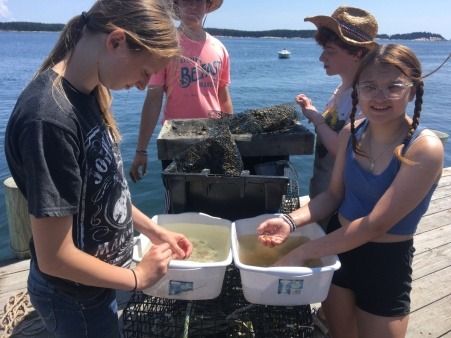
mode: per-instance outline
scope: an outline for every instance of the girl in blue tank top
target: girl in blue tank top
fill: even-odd
[[[421,218],[427,209],[434,190],[441,176],[444,158],[443,146],[439,138],[430,130],[419,127],[424,83],[420,62],[412,51],[405,46],[392,44],[378,47],[367,54],[360,63],[353,82],[353,109],[350,116],[350,124],[340,132],[337,157],[328,189],[314,198],[306,205],[290,214],[268,220],[258,226],[259,240],[263,245],[272,247],[283,243],[294,229],[333,215],[329,223],[326,236],[311,241],[295,249],[275,264],[278,266],[302,266],[306,260],[319,258],[334,254],[339,254],[341,268],[335,272],[327,298],[322,304],[332,337],[404,337],[407,329],[410,301],[414,233]],[[356,122],[355,114],[359,105],[366,119]],[[408,103],[415,99],[412,117],[406,111]]]

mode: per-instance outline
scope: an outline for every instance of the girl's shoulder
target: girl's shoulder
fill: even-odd
[[[409,148],[414,148],[421,149],[426,148],[430,150],[434,150],[434,149],[438,150],[443,149],[443,143],[437,134],[437,133],[430,129],[426,128],[421,128],[409,144]]]

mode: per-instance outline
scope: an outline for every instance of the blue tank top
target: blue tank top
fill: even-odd
[[[372,174],[362,169],[355,159],[355,155],[352,149],[351,137],[347,144],[345,167],[344,172],[345,194],[344,199],[339,209],[339,213],[345,218],[350,221],[366,216],[372,211],[375,205],[391,184],[399,171],[401,163],[394,155],[388,166],[381,174],[377,175]],[[417,228],[419,222],[428,208],[431,197],[437,186],[435,183],[419,205],[391,228],[386,233],[400,235],[414,234]],[[359,140],[368,124],[367,119],[356,129],[356,136]],[[410,143],[403,150],[403,154],[425,127],[418,127],[412,136]]]

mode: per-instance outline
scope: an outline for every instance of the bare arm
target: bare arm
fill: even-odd
[[[141,151],[146,150],[150,139],[154,131],[156,125],[158,121],[162,105],[164,90],[163,86],[154,86],[148,88],[146,98],[144,102],[141,115],[141,119],[138,140],[136,150]],[[134,182],[141,180],[142,176],[146,175],[147,171],[147,154],[143,153],[136,153],[129,173],[132,180]],[[142,167],[140,174],[139,168]]]
[[[224,86],[219,88],[218,95],[220,103],[220,107],[222,112],[233,114],[233,106],[231,97],[228,88],[228,86]]]
[[[182,259],[189,257],[192,251],[192,245],[186,237],[182,234],[169,231],[158,225],[154,222],[146,215],[133,205],[133,220],[135,229],[149,238],[154,244],[169,243],[173,252],[173,258]]]
[[[313,106],[312,100],[303,94],[299,94],[295,99],[301,108],[304,115],[315,127],[315,131],[317,136],[321,141],[328,151],[333,157],[336,157],[338,152],[339,134],[331,128],[326,124],[323,116],[319,114],[315,106]]]
[[[135,280],[132,272],[125,268],[115,266],[102,261],[78,249],[74,244],[72,238],[72,216],[59,217],[37,218],[30,216],[33,236],[40,270],[46,274],[70,280],[82,284],[100,287],[124,290],[132,290],[135,286]],[[172,251],[168,243],[155,246],[145,255],[141,263],[135,269],[139,290],[146,288],[154,284],[166,273],[168,264],[172,258]]]
[[[343,176],[346,146],[349,135],[349,130],[343,130],[339,135],[339,155],[335,162],[330,183],[328,189],[311,200],[305,205],[290,214],[298,227],[300,227],[325,218],[334,213],[338,208],[344,197],[344,187]],[[262,234],[271,232],[272,236],[259,236],[259,241],[264,245],[271,247],[278,245],[284,242],[291,232],[288,225],[282,218],[272,218],[259,225],[257,232]]]
[[[124,290],[132,290],[135,285],[135,280],[132,272],[125,268],[115,266],[100,260],[78,249],[74,244],[72,238],[72,216],[60,217],[38,218],[30,216],[37,257],[41,271],[50,275],[70,280],[87,285]],[[149,287],[156,283],[166,273],[169,262],[174,258],[181,259],[191,256],[192,245],[184,235],[166,230],[155,223],[143,213],[133,206],[132,212],[134,224],[137,230],[150,238],[154,244],[138,265],[134,268],[138,283],[137,289],[141,290]]]
[[[310,242],[294,250],[289,254],[294,261],[303,261],[310,258],[317,258],[348,251],[370,241],[376,240],[383,235],[394,225],[415,208],[426,195],[434,183],[437,183],[442,173],[444,153],[441,141],[429,131],[423,131],[419,138],[414,142],[406,153],[406,157],[415,164],[403,163],[393,182],[375,206],[371,213],[364,217],[355,220],[326,236]]]

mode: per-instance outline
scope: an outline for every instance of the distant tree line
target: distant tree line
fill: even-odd
[[[205,28],[211,35],[220,36],[243,37],[247,37],[258,38],[265,37],[288,38],[313,38],[315,30],[289,30],[279,29],[275,30],[255,31],[246,31],[229,29],[209,28]]]
[[[209,33],[216,36],[246,37],[260,38],[263,37],[292,38],[313,38],[316,30],[286,30],[280,29],[276,30],[256,31],[247,31],[213,28],[205,28]],[[428,32],[415,32],[411,33],[390,35],[386,34],[378,34],[376,38],[382,39],[403,40],[426,39],[446,40],[441,35]]]
[[[282,29],[259,31],[246,31],[229,29],[211,28],[205,28],[209,33],[216,36],[245,37],[259,38],[264,37],[287,38],[313,38],[314,36],[315,30],[290,30]],[[57,32],[62,30],[64,26],[63,24],[52,24],[28,22],[0,22],[0,31],[52,31]],[[441,35],[428,32],[415,32],[413,33],[388,35],[386,34],[380,34],[376,36],[381,39],[390,39],[409,40],[418,39],[441,40],[445,40]]]
[[[65,24],[49,24],[45,23],[23,22],[0,22],[0,30],[3,31],[48,31],[57,32],[62,30]]]

